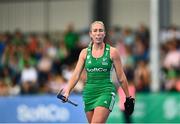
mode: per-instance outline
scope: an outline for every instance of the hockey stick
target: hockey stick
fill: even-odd
[[[67,98],[61,94],[62,90],[62,89],[58,92],[57,97],[57,98],[62,100],[62,102],[67,102],[75,106],[78,106],[78,104],[74,102],[69,99],[65,100]]]

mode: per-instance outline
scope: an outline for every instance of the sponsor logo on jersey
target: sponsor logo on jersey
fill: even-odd
[[[87,70],[86,68],[87,72],[107,72],[107,69],[101,68],[87,68]]]

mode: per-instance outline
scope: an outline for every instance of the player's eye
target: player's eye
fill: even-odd
[[[99,29],[99,32],[104,32],[104,30],[103,29]]]
[[[94,29],[93,32],[97,32],[97,29]]]

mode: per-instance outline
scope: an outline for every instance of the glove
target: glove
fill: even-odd
[[[130,96],[131,97],[126,97],[126,100],[124,104],[125,108],[125,113],[129,115],[131,115],[133,112],[134,111],[135,99]]]

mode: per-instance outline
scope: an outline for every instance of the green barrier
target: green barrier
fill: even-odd
[[[143,94],[138,94],[136,95],[136,99],[135,110],[132,116],[132,118],[133,122],[138,123],[176,123],[180,122],[180,94],[178,93],[145,93]],[[107,121],[109,123],[123,123],[124,121],[123,115],[119,108],[118,103],[118,96],[113,110]]]

